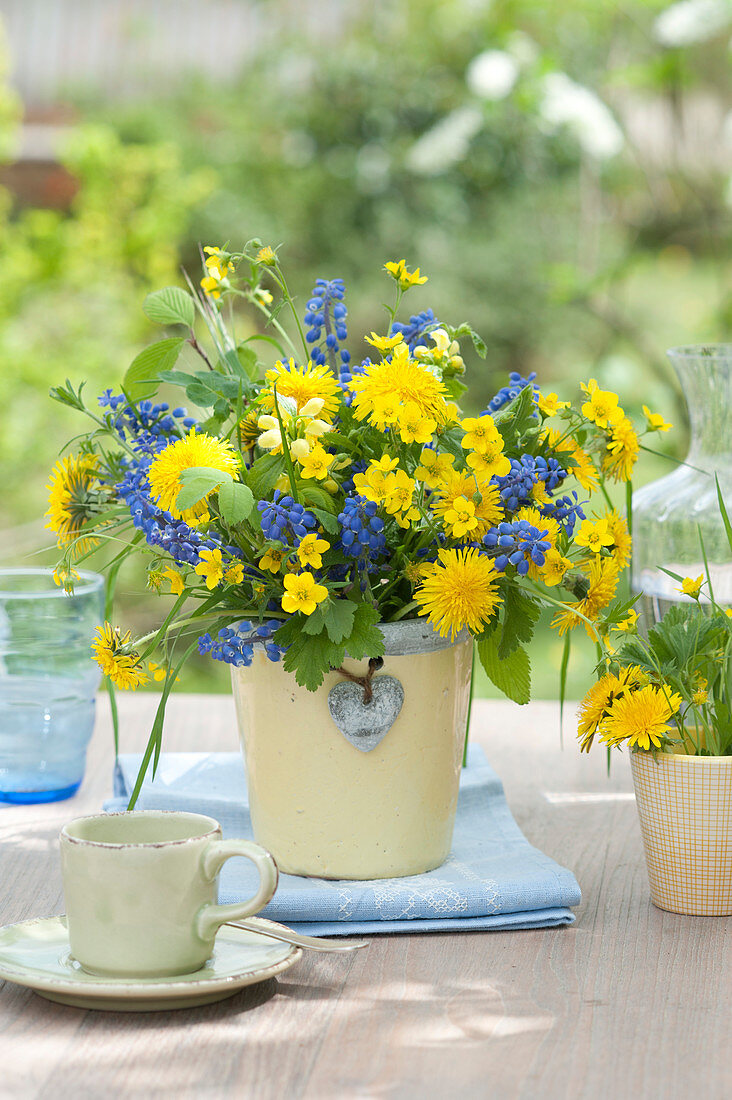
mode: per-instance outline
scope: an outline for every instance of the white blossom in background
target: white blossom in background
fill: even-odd
[[[575,82],[564,73],[554,72],[546,75],[542,82],[539,109],[540,118],[549,130],[557,130],[564,125],[572,132],[585,152],[599,160],[615,157],[623,148],[625,141],[623,133],[607,105],[591,90]]]
[[[511,33],[506,43],[506,50],[509,54],[518,64],[520,68],[527,68],[532,65],[538,60],[541,51],[536,41],[523,31],[517,30]]]
[[[722,124],[721,135],[723,145],[732,151],[732,110],[727,112]]]
[[[512,90],[519,75],[519,66],[516,60],[506,52],[492,49],[482,52],[471,60],[466,72],[466,82],[471,92],[478,97],[490,100],[499,100],[505,98]]]
[[[416,174],[428,176],[440,174],[465,158],[472,139],[483,125],[483,113],[475,106],[465,106],[453,110],[422,135],[412,146],[406,154],[406,166]]]
[[[662,12],[657,18],[653,26],[653,35],[658,42],[667,47],[682,47],[705,41],[715,36],[732,22],[732,0],[681,0]]]

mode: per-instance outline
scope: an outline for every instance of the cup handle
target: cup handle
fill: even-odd
[[[255,896],[245,902],[223,905],[205,905],[196,915],[194,928],[199,938],[205,941],[212,940],[221,925],[227,921],[242,920],[259,912],[271,899],[275,892],[278,882],[278,869],[271,855],[261,846],[243,839],[211,841],[203,855],[202,870],[206,879],[213,880],[226,860],[235,856],[244,856],[255,864],[259,873],[259,887]]]

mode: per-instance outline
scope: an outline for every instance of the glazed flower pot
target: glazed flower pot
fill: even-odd
[[[246,767],[252,823],[256,840],[272,853],[282,872],[334,879],[374,879],[418,874],[441,865],[450,852],[469,703],[473,640],[465,632],[452,643],[436,634],[424,619],[381,625],[387,647],[382,666],[373,677],[373,699],[364,701],[364,688],[332,670],[315,693],[299,687],[292,675],[257,651],[250,667],[232,669],[233,688]],[[367,672],[369,662],[346,660],[343,667],[361,677]]]
[[[631,754],[631,765],[649,878],[652,902],[660,908],[681,914],[718,916],[732,914],[732,756],[719,757],[678,754],[658,754],[636,752]]]

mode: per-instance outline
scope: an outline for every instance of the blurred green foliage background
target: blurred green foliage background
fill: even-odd
[[[351,334],[381,328],[382,262],[403,257],[429,275],[429,283],[406,300],[414,312],[431,306],[446,321],[470,320],[489,346],[485,363],[467,350],[470,412],[482,409],[510,370],[537,371],[542,387],[568,397],[590,375],[620,393],[623,406],[637,417],[644,402],[673,421],[677,429],[658,445],[683,458],[686,444],[685,408],[663,353],[668,345],[728,339],[732,323],[732,106],[729,76],[732,6],[725,0],[631,0],[616,6],[588,0],[494,0],[404,0],[350,5],[336,32],[278,34],[236,71],[187,71],[156,86],[151,73],[144,94],[119,98],[78,81],[64,93],[76,119],[59,155],[77,188],[68,210],[32,208],[21,193],[0,192],[0,471],[3,562],[17,564],[47,545],[42,529],[45,477],[58,452],[81,425],[46,397],[50,385],[86,379],[88,395],[117,385],[134,354],[153,335],[139,305],[148,289],[178,280],[180,264],[197,272],[199,244],[240,244],[253,235],[277,246],[304,303],[316,275],[347,281]],[[146,626],[160,609],[133,573],[123,580],[119,619],[128,626]],[[555,696],[561,644],[546,630],[535,645],[535,695]],[[5,72],[0,79],[0,156],[9,162],[23,110]],[[184,689],[226,689],[227,672],[204,661],[187,677]],[[583,692],[593,663],[590,651],[574,660],[570,691]],[[638,484],[665,473],[664,460],[645,454],[638,466]],[[287,5],[252,0],[261,21]]]

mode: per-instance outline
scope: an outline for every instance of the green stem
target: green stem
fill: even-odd
[[[279,425],[282,442],[283,454],[288,475],[292,495],[295,502],[299,504],[299,498],[295,474],[284,425],[279,406],[276,383],[272,389],[273,394],[275,414]]]

